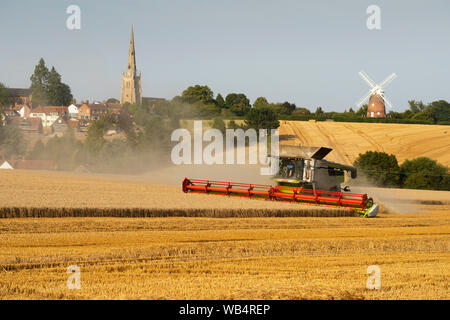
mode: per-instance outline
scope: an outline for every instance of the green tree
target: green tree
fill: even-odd
[[[450,105],[447,101],[443,100],[438,100],[440,101],[435,101],[431,103],[428,107],[429,113],[430,111],[430,115],[434,120],[435,122],[446,121],[450,121]]]
[[[59,85],[61,84],[61,77],[54,67],[52,67],[50,72],[48,74],[46,89],[46,94],[48,102],[51,105],[61,105],[57,103],[59,99],[60,91]]]
[[[157,151],[160,152],[164,152],[168,150],[170,146],[170,135],[172,128],[168,126],[168,121],[160,116],[158,115],[150,115],[146,118],[146,122],[144,125],[144,131],[141,142],[141,147],[144,149],[150,150],[153,152]]]
[[[34,72],[30,78],[31,81],[32,97],[33,106],[41,105],[45,105],[48,103],[47,92],[48,79],[49,75],[49,71],[45,64],[44,58],[41,58],[35,68]]]
[[[404,188],[417,189],[449,190],[450,185],[449,184],[450,180],[448,168],[437,163],[436,161],[426,157],[419,157],[412,160],[405,160],[401,167],[402,181]]]
[[[390,110],[386,116],[387,118],[394,119],[402,119],[402,114],[397,112],[391,111]]]
[[[118,119],[117,123],[118,127],[126,133],[128,133],[133,127],[133,125],[132,120],[128,111],[126,108],[122,108],[122,109],[118,117]]]
[[[324,112],[323,110],[320,106],[318,107],[317,108],[315,112],[316,117],[317,115],[321,115],[325,113]]]
[[[400,168],[395,155],[389,155],[383,152],[370,151],[359,155],[354,164],[367,178],[371,182],[380,187],[395,187],[399,186],[400,180]]]
[[[183,101],[184,102],[192,104],[198,102],[200,102],[206,104],[214,102],[212,90],[207,86],[195,85],[196,86],[191,86],[184,90],[181,97]]]
[[[413,120],[421,121],[425,121],[434,122],[435,121],[431,114],[432,113],[428,110],[424,110],[426,111],[419,112],[414,114],[411,118]]]
[[[108,98],[110,99],[107,99],[106,103],[113,103],[118,104],[121,102],[117,99],[113,98]]]
[[[296,109],[296,105],[288,102],[286,102],[282,103],[272,104],[271,107],[273,107],[275,112],[278,114],[283,115],[290,115]]]
[[[85,142],[85,146],[88,152],[92,155],[97,155],[100,151],[105,141],[103,137],[104,135],[104,124],[102,120],[98,120],[93,122],[92,122],[88,129],[87,136]]]
[[[268,107],[269,105],[269,104],[266,98],[264,97],[259,97],[254,101],[253,106],[255,108]]]
[[[83,144],[81,141],[77,140],[73,131],[72,128],[68,128],[64,133],[62,137],[56,136],[48,140],[47,144],[45,146],[45,150],[44,154],[39,157],[41,158],[50,160],[54,160],[53,161],[57,170],[72,170],[79,166],[84,160],[83,153]],[[36,144],[32,152],[38,152],[41,147]]]
[[[407,109],[409,110],[405,110],[401,115],[403,119],[411,119],[414,115],[414,114],[411,110]]]
[[[411,112],[415,114],[425,111],[426,107],[423,103],[422,101],[409,100],[408,103],[410,107]]]
[[[356,113],[357,116],[362,117],[366,117],[368,108],[368,106],[369,105],[365,104],[359,108]]]
[[[50,105],[69,105],[73,98],[71,91],[69,86],[61,82],[61,76],[53,66],[48,75],[47,88],[47,100]]]
[[[45,63],[42,57],[35,69],[33,74],[31,77],[31,85],[33,101],[33,106],[49,104],[52,105],[69,105],[73,98],[70,87],[66,84],[61,82],[61,76],[54,67],[49,71],[45,64]]]
[[[0,126],[0,149],[4,149],[6,157],[9,157],[15,155],[24,155],[26,148],[26,142],[23,136],[22,132],[16,125],[12,124],[8,124],[5,126]]]
[[[246,114],[251,108],[250,102],[248,98],[244,94],[240,93],[240,94],[233,93],[226,95],[225,101],[226,105],[230,108],[233,113],[239,116],[242,116]]]
[[[311,114],[310,110],[309,110],[306,108],[297,108],[297,109],[293,111],[292,115],[297,116],[309,116]]]
[[[0,82],[0,106],[5,106],[10,104],[11,102],[9,95],[8,89],[7,88],[4,84]]]
[[[32,150],[29,153],[27,157],[28,159],[39,160],[44,159],[45,155],[45,146],[43,142],[39,139],[34,145]]]
[[[221,108],[226,108],[225,100],[224,99],[220,93],[216,96],[216,97],[215,101],[216,99],[217,106],[219,106]]]
[[[260,108],[253,108],[246,114],[245,119],[245,123],[248,128],[252,128],[258,131],[260,129],[265,129],[269,130],[278,128],[280,126],[280,122],[277,120],[277,116],[275,112],[271,108],[267,107],[262,107]]]

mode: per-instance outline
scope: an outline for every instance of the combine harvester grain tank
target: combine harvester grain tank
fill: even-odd
[[[182,184],[182,190],[186,193],[199,193],[211,195],[218,195],[231,196],[310,205],[331,207],[352,210],[365,217],[375,217],[379,210],[379,206],[365,194],[351,193],[348,186],[341,188],[341,184],[345,182],[345,175],[354,180],[357,176],[357,171],[355,167],[325,160],[323,158],[333,150],[325,147],[313,147],[280,145],[278,158],[279,164],[279,171],[273,178],[277,184],[276,186],[257,184],[203,180],[185,178]]]

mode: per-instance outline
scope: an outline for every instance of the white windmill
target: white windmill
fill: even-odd
[[[370,97],[369,101],[367,113],[367,117],[376,118],[386,118],[385,104],[392,110],[393,106],[391,102],[384,96],[384,89],[391,81],[397,77],[397,76],[394,72],[384,80],[377,85],[364,71],[360,71],[359,74],[364,81],[366,81],[371,88],[367,95],[360,100],[356,104],[358,108],[362,106],[365,101]]]

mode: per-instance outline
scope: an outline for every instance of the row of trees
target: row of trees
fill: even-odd
[[[289,120],[308,120],[312,119],[322,121],[329,119],[336,121],[371,122],[388,122],[438,124],[450,124],[450,104],[444,100],[435,101],[426,105],[422,102],[413,100],[409,101],[409,109],[401,113],[397,112],[389,112],[386,119],[374,119],[366,117],[368,106],[364,105],[355,111],[351,108],[342,112],[325,112],[322,107],[318,107],[313,111],[303,107],[298,108],[295,104],[287,102],[279,103],[271,103],[264,97],[258,97],[252,105],[244,93],[230,93],[225,98],[219,93],[214,99],[214,92],[207,86],[195,85],[189,87],[179,96],[174,97],[171,101],[157,102],[160,106],[174,110],[180,115],[185,118],[201,117],[208,118],[219,116],[229,118],[244,118],[251,109],[268,108],[274,111],[278,119]]]
[[[219,93],[214,99],[214,92],[207,86],[195,85],[189,87],[182,92],[181,96],[176,96],[171,101],[166,102],[166,106],[174,109],[181,110],[184,117],[212,117],[216,116],[231,117],[243,117],[252,110],[252,106],[246,95],[242,93],[229,93],[225,98]],[[278,115],[290,115],[296,108],[295,104],[287,102],[281,103],[270,103],[263,97],[259,97],[253,105],[254,108],[270,108]]]
[[[445,123],[450,124],[450,104],[444,100],[440,100],[425,104],[421,101],[410,100],[408,101],[409,105],[409,109],[408,109],[402,113],[392,112],[388,115],[394,119],[408,119],[418,121],[422,121],[426,123],[439,123],[443,124]]]
[[[351,108],[342,112],[326,112],[319,106],[313,113],[306,108],[298,108],[293,111],[290,116],[279,115],[279,119],[302,120],[308,120],[312,119],[322,121],[329,119],[336,121],[347,122],[383,122],[404,123],[439,124],[450,124],[450,104],[444,100],[434,101],[428,104],[425,104],[420,101],[410,100],[408,109],[401,113],[392,111],[388,112],[385,119],[375,119],[366,117],[368,106],[364,105],[356,111]]]
[[[368,181],[376,186],[383,187],[398,187],[412,189],[449,190],[450,190],[450,172],[448,168],[427,157],[420,157],[410,160],[405,160],[400,166],[394,154],[389,154],[382,152],[369,151],[359,155],[354,164]]]

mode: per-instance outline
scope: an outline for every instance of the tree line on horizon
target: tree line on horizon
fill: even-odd
[[[266,110],[265,113],[274,113],[278,120],[315,120],[320,121],[331,120],[343,122],[379,122],[437,124],[450,124],[450,104],[444,100],[440,100],[425,104],[422,101],[408,100],[409,108],[403,112],[389,112],[385,119],[366,118],[368,105],[367,104],[362,106],[356,111],[351,108],[342,112],[325,112],[321,106],[317,107],[314,112],[305,107],[298,107],[293,103],[287,101],[274,103],[269,101],[264,97],[257,97],[252,105],[244,93],[230,93],[224,97],[219,93],[214,97],[214,93],[207,85],[196,85],[189,87],[183,91],[181,95],[175,96],[171,101],[163,100],[154,102],[154,108],[164,108],[174,110],[176,114],[183,118],[200,118],[207,119],[219,117],[223,119],[243,119],[252,110]]]

